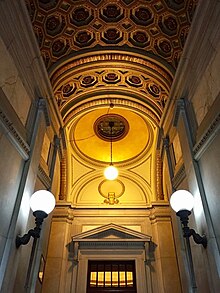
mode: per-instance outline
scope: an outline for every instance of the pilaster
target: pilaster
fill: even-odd
[[[157,245],[154,248],[154,252],[155,260],[151,264],[153,268],[152,273],[152,280],[153,292],[157,293],[161,293],[172,292],[178,293],[182,292],[181,290],[180,279],[174,242],[172,225],[171,221],[170,210],[168,206],[163,208],[159,207],[156,207],[152,209],[150,217],[152,228],[152,241]]]

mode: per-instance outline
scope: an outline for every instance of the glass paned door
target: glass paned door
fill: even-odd
[[[135,265],[135,261],[88,261],[88,266],[87,292],[88,293],[96,293],[103,292],[101,293],[110,292],[127,292],[136,293],[136,286]]]

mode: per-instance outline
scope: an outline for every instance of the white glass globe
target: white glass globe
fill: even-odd
[[[172,208],[175,212],[177,212],[181,210],[186,210],[190,211],[193,209],[194,203],[194,198],[192,194],[188,191],[184,190],[178,190],[171,195],[170,200],[170,204]]]
[[[39,190],[34,193],[33,194],[30,199],[30,206],[33,212],[38,211],[43,211],[48,214],[54,209],[55,205],[55,199],[52,193],[46,190]]]
[[[105,178],[109,180],[113,180],[117,178],[118,174],[118,172],[117,168],[112,165],[108,166],[106,169],[105,167],[104,174]]]

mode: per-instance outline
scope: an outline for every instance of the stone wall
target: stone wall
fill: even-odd
[[[220,263],[219,250],[219,227],[217,223],[219,207],[219,191],[220,187],[219,180],[220,175],[219,162],[220,95],[219,73],[220,31],[219,17],[220,7],[218,1],[200,1],[183,54],[182,58],[177,71],[171,92],[171,99],[168,111],[164,117],[164,146],[167,152],[167,163],[172,187],[168,185],[171,195],[173,189],[187,189],[194,195],[196,202],[190,221],[190,225],[201,234],[205,234],[208,239],[208,245],[206,249],[191,241],[196,283],[198,292],[219,292],[219,267]],[[186,255],[186,246],[179,226],[175,214],[173,214],[174,232],[178,249],[178,256],[184,292],[193,292]],[[178,157],[178,163],[174,159]],[[177,144],[177,135],[179,140]]]
[[[47,164],[44,154],[41,158],[43,141],[47,135],[52,155],[56,147],[51,147],[57,143],[55,138],[59,136],[60,120],[55,107],[49,98],[52,94],[49,81],[31,27],[27,25],[29,18],[23,1],[0,1],[0,57],[1,61],[0,80],[0,164],[1,171],[0,182],[0,220],[1,224],[0,231],[0,292],[25,292],[35,290],[40,257],[43,252],[46,258],[48,233],[50,220],[46,223],[42,232],[44,236],[38,244],[35,254],[35,260],[31,268],[31,278],[26,278],[32,244],[32,240],[25,246],[16,249],[15,240],[17,235],[26,233],[29,229],[34,227],[34,218],[30,212],[29,199],[35,189],[44,189],[57,188],[56,184],[52,184],[53,178],[51,170],[53,163]],[[58,156],[53,159],[57,169]],[[60,171],[55,168],[54,177],[59,179],[56,174]]]

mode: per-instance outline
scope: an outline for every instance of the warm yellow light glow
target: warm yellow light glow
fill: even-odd
[[[106,179],[111,180],[115,180],[118,176],[118,172],[117,168],[112,165],[108,166],[104,171],[104,175]]]
[[[96,287],[96,284],[97,272],[91,272],[90,279],[90,287]]]
[[[133,287],[133,272],[131,272],[127,271],[127,286],[129,287]]]
[[[126,287],[126,286],[125,271],[121,271],[119,272],[120,280],[120,287]]]
[[[104,272],[102,271],[100,272],[98,272],[98,287],[104,287]]]
[[[111,287],[111,271],[106,271],[105,274],[105,287]]]
[[[113,271],[112,274],[112,287],[118,287],[118,272],[117,271]]]

